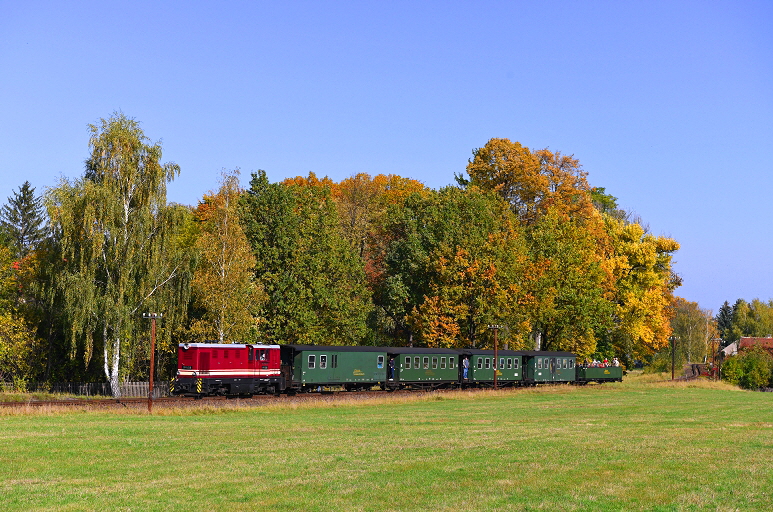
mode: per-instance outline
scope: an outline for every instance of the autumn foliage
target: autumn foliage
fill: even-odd
[[[92,128],[91,153],[84,177],[72,183],[64,180],[46,196],[52,230],[45,240],[31,244],[23,259],[13,257],[13,237],[0,238],[2,292],[0,302],[0,373],[50,376],[53,371],[95,379],[103,369],[112,382],[144,374],[148,353],[146,327],[137,315],[149,309],[168,311],[160,331],[160,358],[171,368],[175,343],[196,341],[397,345],[492,348],[492,325],[498,325],[500,346],[515,349],[567,350],[586,358],[597,355],[629,361],[653,354],[668,342],[674,310],[673,291],[680,282],[671,269],[671,257],[680,245],[670,237],[656,236],[617,207],[615,198],[590,185],[578,158],[545,148],[534,150],[505,138],[494,138],[474,151],[456,185],[434,190],[416,180],[392,174],[356,174],[338,182],[312,173],[271,184],[263,171],[256,172],[245,190],[239,185],[238,171],[223,174],[220,189],[205,194],[194,208],[165,203],[166,184],[180,172],[175,164],[161,164],[161,145],[150,143],[134,121],[120,114]],[[9,353],[30,354],[17,347],[33,347],[28,367]],[[49,341],[45,353],[40,349],[43,336]]]

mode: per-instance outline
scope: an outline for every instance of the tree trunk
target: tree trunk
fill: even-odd
[[[103,331],[105,336],[104,355],[104,370],[111,387],[113,397],[117,399],[121,397],[119,378],[120,345],[120,338],[116,338],[112,343],[113,350],[112,359],[112,365],[109,364],[109,349],[110,343],[107,339],[107,331],[106,327]]]

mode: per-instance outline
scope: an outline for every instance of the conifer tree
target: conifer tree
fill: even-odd
[[[35,188],[26,180],[23,184],[0,210],[0,223],[14,245],[17,258],[22,259],[42,241],[46,235],[45,224],[45,216],[42,197],[34,195]]]

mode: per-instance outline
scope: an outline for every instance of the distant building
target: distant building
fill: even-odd
[[[770,353],[773,357],[773,337],[741,337],[738,343],[738,349],[739,351],[756,346],[760,346]]]
[[[720,352],[722,355],[723,360],[725,358],[736,355],[738,351],[738,342],[734,342],[729,345],[721,350]]]

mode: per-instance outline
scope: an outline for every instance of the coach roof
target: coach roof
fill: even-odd
[[[287,345],[281,345],[282,349],[286,347],[294,350],[298,352],[313,351],[342,352],[386,352],[387,349],[383,347],[365,346],[339,346],[317,345],[303,345],[289,344]]]

